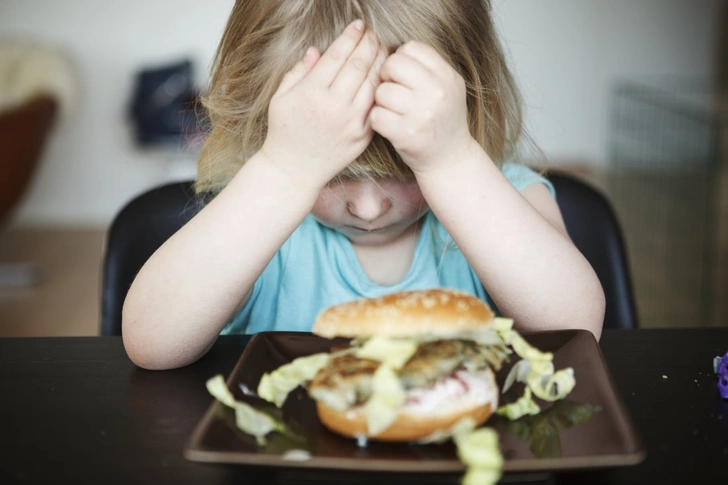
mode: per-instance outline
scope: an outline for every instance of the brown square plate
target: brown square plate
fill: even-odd
[[[281,417],[290,429],[288,434],[270,433],[266,445],[258,446],[254,438],[241,432],[234,426],[234,412],[215,400],[199,423],[184,450],[186,459],[202,462],[273,466],[281,468],[316,468],[396,472],[460,472],[465,469],[457,457],[453,443],[424,445],[370,442],[367,447],[359,447],[356,442],[328,431],[318,420],[314,403],[300,386],[291,393],[281,410],[255,397],[249,397],[243,391],[243,386],[255,390],[262,375],[298,357],[327,351],[333,342],[307,333],[285,332],[263,332],[252,338],[226,383],[236,398]],[[498,416],[493,417],[485,424],[499,431],[501,448],[505,458],[504,472],[550,471],[637,464],[646,454],[618,394],[596,341],[590,332],[581,330],[526,333],[525,338],[540,350],[553,352],[555,368],[573,367],[577,385],[566,400],[542,404],[542,414],[522,418],[512,422]],[[501,384],[508,369],[504,368],[497,374]]]

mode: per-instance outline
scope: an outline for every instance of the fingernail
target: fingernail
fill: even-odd
[[[362,20],[358,19],[353,22],[353,25],[355,29],[360,31],[363,30],[364,26],[364,22]]]

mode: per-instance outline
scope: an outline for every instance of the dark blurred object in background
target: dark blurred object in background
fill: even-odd
[[[192,61],[187,60],[159,67],[142,69],[136,76],[135,87],[131,97],[130,116],[133,124],[135,141],[142,147],[157,145],[189,145],[204,134],[206,124],[199,105],[199,93],[194,84]]]

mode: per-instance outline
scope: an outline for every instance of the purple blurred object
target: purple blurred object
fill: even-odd
[[[728,399],[728,352],[722,357],[715,357],[714,362],[714,370],[718,377],[718,389],[722,398],[724,399]]]

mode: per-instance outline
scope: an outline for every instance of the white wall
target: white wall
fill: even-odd
[[[201,83],[206,79],[207,70],[233,0],[126,0],[122,2],[95,0],[1,0],[0,5],[0,37],[29,38],[59,46],[69,53],[77,64],[83,94],[74,115],[57,125],[28,193],[15,215],[14,223],[25,225],[107,226],[117,209],[136,193],[170,179],[189,177],[194,173],[194,161],[188,155],[140,152],[132,143],[125,115],[135,73],[142,67],[158,65],[188,57],[195,61]],[[499,24],[527,105],[527,124],[532,135],[555,165],[568,160],[600,165],[605,161],[608,120],[608,98],[611,86],[617,79],[683,76],[712,80],[716,15],[721,0],[493,0]]]

